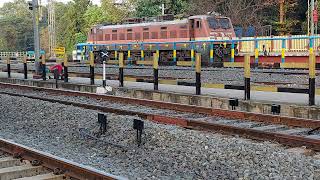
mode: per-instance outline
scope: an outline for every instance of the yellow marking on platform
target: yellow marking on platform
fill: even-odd
[[[309,64],[307,63],[280,63],[280,68],[296,68],[307,69],[309,68]]]
[[[274,86],[251,86],[251,90],[254,91],[258,91],[273,92],[277,92],[278,90],[278,88]]]
[[[177,85],[177,80],[159,80],[159,84],[166,84],[173,85]]]
[[[239,67],[243,68],[244,67],[244,63],[242,62],[225,62],[223,63],[224,67],[236,67],[241,68]]]
[[[193,62],[191,61],[177,61],[177,66],[192,66],[193,64]]]
[[[118,60],[109,60],[108,59],[107,64],[114,64],[118,65],[119,64]]]
[[[136,61],[136,64],[139,65],[153,65],[153,61],[143,61],[139,60],[141,61]]]
[[[137,79],[136,78],[128,77],[124,77],[124,81],[136,82]]]
[[[206,83],[202,84],[202,87],[207,88],[222,89],[226,88],[225,87],[225,85],[223,84],[215,84]]]

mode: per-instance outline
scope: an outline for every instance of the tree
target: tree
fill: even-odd
[[[77,33],[79,33],[86,34],[85,29],[85,24],[84,15],[87,11],[88,7],[92,5],[90,0],[74,0],[73,2],[69,2],[66,6],[67,6],[67,10],[63,15],[58,22],[58,26],[64,30],[62,43],[66,48],[66,49],[69,54],[73,50],[76,43],[76,39],[75,38]]]
[[[15,0],[15,1],[4,4],[2,8],[0,8],[0,37],[1,41],[0,43],[1,51],[22,51],[26,50],[30,45],[31,47],[33,42],[32,19],[32,15],[28,8],[27,3],[23,0]]]
[[[117,23],[121,22],[127,18],[131,16],[132,13],[134,8],[133,3],[134,5],[134,0],[123,0],[122,3],[117,3],[117,0],[101,0],[101,7],[102,9],[107,22],[112,23]]]
[[[188,0],[142,0],[137,0],[136,5],[136,16],[141,17],[151,17],[161,15],[162,10],[161,9],[162,4],[166,5],[165,6],[166,14],[173,14],[175,15],[184,13],[187,10],[188,6]]]
[[[91,26],[95,25],[100,24],[107,21],[107,19],[103,12],[102,8],[97,6],[92,6],[88,8],[84,15],[84,21],[85,23],[84,28],[84,32],[88,32]]]

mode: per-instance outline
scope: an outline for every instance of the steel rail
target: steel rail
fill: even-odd
[[[20,158],[31,161],[36,160],[41,163],[40,165],[54,171],[57,171],[66,175],[67,176],[78,179],[106,180],[123,179],[127,179],[122,177],[110,174],[94,169],[90,167],[79,164],[62,158],[40,151],[34,149],[23,145],[0,138],[0,150],[7,153]]]
[[[249,137],[255,139],[271,141],[275,141],[285,145],[292,146],[305,146],[314,150],[320,151],[320,139],[314,139],[296,135],[290,135],[251,129],[213,123],[209,123],[207,122],[167,116],[148,113],[137,112],[128,110],[124,110],[97,105],[91,105],[87,104],[54,99],[48,98],[31,96],[27,95],[11,93],[3,93],[6,94],[16,96],[21,96],[34,99],[74,106],[86,109],[97,110],[104,112],[117,114],[122,115],[136,115],[144,119],[160,123],[167,124],[171,124],[183,127],[184,128],[205,130],[214,131],[220,131],[228,133],[240,135],[245,137]],[[283,119],[279,116],[255,114],[252,116],[253,113],[236,112],[232,111],[217,110],[207,111],[207,110],[211,108],[205,108],[206,110],[199,111],[202,113],[208,113],[212,115],[228,117],[232,117],[234,119],[251,119],[258,117],[258,118],[254,120],[259,120],[263,122],[279,123],[292,124],[303,127],[311,127],[319,125],[319,121],[307,120],[291,118]],[[191,107],[195,109],[191,111],[194,112],[198,109],[203,107],[186,106],[182,106],[187,107],[189,112]],[[162,107],[165,107],[164,104],[170,105],[171,109],[179,110],[179,108],[173,108],[170,104],[172,103],[164,103]],[[171,104],[176,106],[180,106],[177,104]],[[295,122],[290,122],[289,120],[293,120]]]

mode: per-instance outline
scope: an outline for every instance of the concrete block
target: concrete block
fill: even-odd
[[[0,169],[0,179],[2,180],[17,179],[15,178],[28,177],[38,175],[44,172],[46,170],[42,169],[44,168],[40,166],[22,165],[24,166],[16,166],[5,168]]]
[[[251,128],[255,130],[266,131],[277,131],[275,130],[280,129],[285,127],[287,126],[281,125],[266,125],[268,126],[263,126]]]
[[[180,95],[179,96],[177,100],[177,103],[189,105],[190,103],[190,96]]]
[[[1,158],[0,161],[0,168],[5,168],[9,167],[16,166],[20,165],[21,163],[19,159],[15,159],[11,157],[3,157],[5,158]]]
[[[199,96],[191,96],[190,99],[190,105],[201,106],[201,101]]]
[[[211,98],[211,107],[217,109],[227,109],[227,107],[223,101],[221,99],[217,98]]]
[[[295,128],[293,129],[286,130],[282,131],[279,131],[278,133],[290,135],[296,135],[306,133],[312,129],[306,128]]]
[[[159,101],[161,101],[161,93],[155,92],[153,92],[152,96],[152,100]]]
[[[314,150],[308,149],[305,147],[294,147],[296,148],[292,148],[285,150],[288,152],[301,155],[310,156],[314,154],[316,152],[312,151]]]
[[[211,107],[212,106],[212,102],[210,97],[204,96],[202,97],[200,97],[200,106],[205,107]]]

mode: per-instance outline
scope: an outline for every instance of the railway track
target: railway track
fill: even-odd
[[[61,158],[54,156],[50,154],[33,149],[23,145],[19,144],[0,138],[0,179],[3,180],[15,179],[24,180],[45,180],[80,179],[94,179],[98,180],[117,179],[125,179],[120,177],[119,177],[96,170]]]
[[[268,114],[261,114],[217,109],[179,104],[155,101],[139,99],[112,96],[63,90],[33,87],[28,86],[0,83],[0,87],[14,89],[23,91],[19,93],[5,92],[0,93],[12,96],[25,97],[54,103],[58,103],[66,105],[70,105],[86,109],[97,110],[103,112],[124,115],[139,116],[140,118],[160,123],[177,125],[185,128],[212,131],[220,131],[224,133],[233,134],[255,139],[271,141],[275,141],[285,145],[296,147],[299,146],[305,146],[314,150],[320,151],[320,134],[318,130],[320,126],[320,121],[316,120],[286,117]],[[74,97],[83,97],[88,98],[86,103],[75,101],[66,100],[59,96]],[[105,102],[118,103],[118,108],[89,102],[92,99]],[[175,111],[175,114],[183,114],[177,117],[167,113],[161,113],[160,109]],[[155,111],[139,111],[140,106],[152,107]],[[47,94],[35,95],[28,94],[28,92],[40,91]],[[137,107],[119,108],[129,105],[137,105]]]

